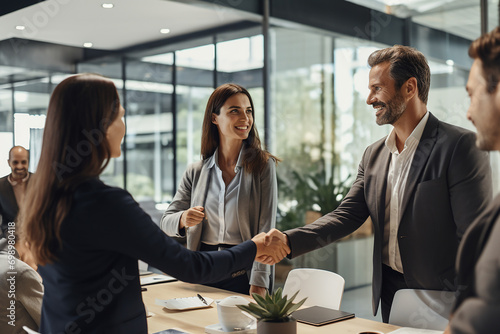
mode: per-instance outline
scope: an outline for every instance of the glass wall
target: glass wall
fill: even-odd
[[[228,82],[236,82],[248,88],[254,100],[257,126],[263,128],[264,117],[262,79],[263,53],[262,36],[254,30],[245,29],[181,42],[156,49],[133,52],[120,58],[111,58],[79,64],[78,71],[99,73],[114,79],[122,97],[122,102],[126,110],[126,120],[127,130],[124,145],[124,155],[109,165],[104,176],[105,182],[126,188],[149,214],[158,223],[164,210],[175,194],[178,185],[188,165],[201,159],[201,132],[206,103],[215,86]]]
[[[77,73],[96,73],[111,79],[117,88],[122,105],[124,103],[123,92],[122,67],[121,59],[117,57],[110,57],[95,61],[81,64],[78,64],[77,69]],[[119,157],[120,158],[111,159],[107,167],[101,175],[101,179],[107,184],[125,188],[124,177],[124,161],[126,152]],[[127,150],[122,145],[122,151]]]

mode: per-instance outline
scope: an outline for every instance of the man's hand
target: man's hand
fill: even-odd
[[[267,290],[265,287],[255,286],[256,285],[251,285],[250,287],[249,294],[251,297],[253,293],[256,293],[262,296],[263,297],[265,297],[265,294]]]
[[[201,206],[196,206],[194,207],[189,209],[183,212],[180,219],[180,224],[179,228],[181,229],[187,227],[191,227],[197,225],[202,222],[205,216],[204,212],[204,208]]]
[[[268,246],[274,238],[276,238],[280,240],[288,246],[289,246],[288,241],[288,239],[286,235],[280,231],[274,228],[273,228],[266,234],[265,239],[265,245]]]
[[[266,242],[266,233],[262,232],[251,239],[257,246],[257,252],[255,260],[262,263],[271,265],[276,263],[283,259],[286,255],[290,253],[290,249],[287,244],[283,242],[280,238],[268,238],[267,243]]]

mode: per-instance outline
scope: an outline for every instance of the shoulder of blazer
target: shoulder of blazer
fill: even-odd
[[[429,119],[425,129],[422,135],[422,139],[423,138],[438,136],[440,142],[446,141],[450,141],[455,142],[459,138],[465,135],[471,136],[475,136],[474,132],[458,126],[450,124],[440,120],[431,113],[430,114]]]
[[[366,148],[362,158],[362,161],[366,163],[367,161],[372,160],[372,157],[376,158],[380,154],[381,150],[385,148],[385,143],[387,136],[384,137],[371,144]]]
[[[192,178],[199,175],[204,168],[206,168],[208,158],[207,160],[203,160],[195,162],[187,166],[185,174],[186,173],[187,174]]]
[[[5,192],[10,192],[11,189],[13,191],[12,187],[8,181],[8,179],[7,179],[10,174],[7,175],[7,176],[0,178],[0,190],[6,197]],[[10,191],[9,189],[10,187]]]

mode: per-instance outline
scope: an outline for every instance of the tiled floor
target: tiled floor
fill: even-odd
[[[355,313],[356,317],[379,321],[382,321],[380,309],[376,316],[373,316],[372,311],[372,289],[371,285],[361,287],[344,291],[341,306],[341,310],[347,311]]]

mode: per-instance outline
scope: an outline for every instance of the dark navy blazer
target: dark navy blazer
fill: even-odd
[[[250,240],[228,250],[217,252],[195,252],[188,250],[166,235],[137,204],[129,193],[121,189],[107,186],[97,179],[91,179],[80,186],[74,194],[71,209],[61,228],[62,248],[56,252],[58,258],[54,263],[39,267],[45,289],[42,310],[41,333],[147,333],[146,316],[141,294],[137,260],[140,259],[183,281],[197,283],[220,281],[236,271],[251,266],[256,253],[256,245]]]

